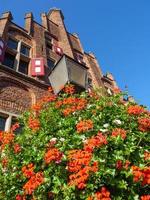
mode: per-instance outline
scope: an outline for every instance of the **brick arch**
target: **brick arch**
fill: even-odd
[[[24,111],[30,108],[32,104],[35,100],[35,96],[31,89],[28,88],[28,87],[21,83],[15,80],[11,80],[3,77],[3,79],[1,76],[0,81],[0,109],[6,111],[16,114],[20,114]]]

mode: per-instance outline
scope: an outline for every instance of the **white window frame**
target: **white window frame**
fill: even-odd
[[[0,109],[0,115],[2,116],[6,116],[6,119],[4,131],[10,131],[12,124],[12,120],[14,116],[16,118],[19,117],[19,115],[8,112],[6,112]]]

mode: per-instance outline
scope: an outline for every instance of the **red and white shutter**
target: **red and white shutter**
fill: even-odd
[[[34,76],[44,76],[45,75],[44,64],[44,59],[42,58],[33,58],[31,61],[31,75]]]
[[[61,56],[63,55],[63,51],[62,48],[61,48],[57,46],[55,46],[54,49],[57,54]]]
[[[3,62],[4,58],[5,51],[6,47],[6,44],[2,38],[0,38],[0,62]]]

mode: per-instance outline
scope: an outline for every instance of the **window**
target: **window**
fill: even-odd
[[[31,49],[26,46],[22,44],[21,47],[21,51],[20,49],[21,54],[22,54],[29,57],[30,50]]]
[[[17,50],[18,44],[19,43],[15,40],[11,39],[9,39],[7,45],[9,48]]]
[[[5,57],[3,63],[3,65],[5,65],[13,69],[14,67],[15,56],[8,53],[5,53]]]
[[[6,117],[0,116],[0,131],[4,131],[5,129]]]
[[[50,59],[47,59],[47,65],[50,69],[54,69],[53,68],[55,64],[55,61]]]
[[[92,79],[88,77],[88,86],[91,87],[92,87]]]
[[[47,43],[47,46],[46,46],[48,50],[52,50],[52,44],[51,43]]]
[[[24,61],[20,60],[18,71],[25,74],[28,74],[28,67],[29,63]]]

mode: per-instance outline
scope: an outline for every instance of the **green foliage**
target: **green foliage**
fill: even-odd
[[[3,139],[2,137],[1,142],[0,179],[0,199],[7,200],[20,200],[27,199],[45,200],[49,199],[62,200],[85,200],[92,196],[94,200],[94,195],[102,187],[106,187],[110,194],[111,200],[138,200],[143,195],[148,195],[149,189],[148,183],[142,185],[143,175],[135,182],[132,166],[137,166],[142,170],[149,167],[149,160],[144,158],[144,153],[149,151],[150,131],[143,131],[139,130],[138,118],[143,116],[149,118],[149,116],[146,112],[142,112],[138,115],[128,114],[128,108],[131,103],[125,103],[121,101],[121,95],[117,95],[110,97],[102,97],[97,93],[92,97],[87,93],[73,95],[65,94],[60,95],[55,99],[47,103],[43,103],[40,110],[33,109],[25,113],[19,122],[25,125],[21,133],[16,135],[12,141],[7,144],[2,149]],[[68,169],[68,164],[70,161],[68,157],[70,150],[83,150],[86,142],[91,138],[95,137],[99,131],[107,138],[107,143],[99,146],[93,147],[90,167],[94,161],[98,163],[98,169],[93,172],[89,171],[87,180],[85,182],[86,186],[80,189],[77,185],[69,185],[69,177],[72,173]],[[22,168],[32,163],[34,166],[34,173],[43,172],[43,181],[28,195],[23,186],[31,179],[24,175]],[[71,108],[75,103],[65,104],[64,101],[70,97],[78,99],[78,105],[81,99],[86,101],[83,108],[74,110],[64,116],[63,111],[67,108]],[[60,160],[54,159],[50,162],[46,164],[45,156],[48,150],[54,148],[58,149],[61,153]],[[80,133],[77,129],[77,124],[84,120],[91,120],[94,126]],[[116,128],[126,131],[126,137],[124,138],[120,135],[113,137],[112,133]],[[35,129],[33,123],[29,122],[31,118],[39,120],[39,127]],[[14,151],[14,144],[18,144],[22,150]],[[7,165],[4,164],[4,159],[7,159]],[[63,103],[57,107],[58,101]],[[131,162],[125,167],[127,161]],[[120,162],[120,166],[117,166],[117,162]]]

